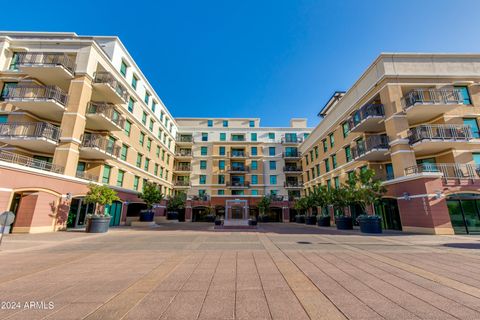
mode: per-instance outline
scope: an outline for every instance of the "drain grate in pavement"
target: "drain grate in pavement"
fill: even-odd
[[[311,244],[311,242],[305,241],[299,241],[296,243],[301,244]]]

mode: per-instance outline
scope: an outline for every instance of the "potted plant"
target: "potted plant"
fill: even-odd
[[[330,216],[327,210],[328,206],[331,202],[331,194],[326,186],[322,185],[315,188],[310,196],[312,197],[312,205],[320,208],[321,214],[317,214],[316,218],[318,226],[330,226]]]
[[[298,223],[305,223],[305,213],[309,206],[309,201],[306,197],[302,197],[295,202],[294,207],[300,213],[295,216],[295,222]]]
[[[382,230],[381,217],[375,215],[371,215],[363,214],[359,216],[358,216],[357,220],[360,226],[360,231],[363,233],[382,233]]]
[[[269,216],[265,213],[269,210],[272,199],[270,197],[264,196],[260,201],[257,206],[258,206],[259,212],[258,221],[261,222],[269,222]]]
[[[337,229],[342,230],[353,230],[353,220],[351,216],[345,214],[344,209],[347,206],[351,203],[351,189],[342,186],[338,188],[333,188],[329,190],[330,195],[332,204],[334,209],[334,211],[338,213],[335,217],[335,221]]]
[[[252,226],[256,226],[257,224],[257,220],[254,218],[249,218],[248,221],[248,225]]]
[[[110,205],[115,201],[119,201],[120,199],[117,195],[116,191],[111,189],[105,185],[89,184],[88,186],[89,190],[86,195],[84,199],[85,203],[95,204],[95,214],[87,215],[86,232],[91,233],[104,233],[108,231],[111,216],[107,213],[105,213],[105,206]]]
[[[179,218],[179,210],[181,210],[185,208],[185,204],[186,196],[184,193],[179,193],[179,194],[172,196],[168,199],[167,206],[167,220],[178,220]]]
[[[140,221],[149,222],[154,221],[154,215],[153,206],[161,202],[163,198],[162,194],[156,185],[150,182],[146,182],[143,188],[143,192],[138,194],[138,197],[144,201],[147,206],[147,210],[140,211]]]
[[[222,225],[223,221],[222,217],[218,216],[216,216],[216,218],[214,222],[215,225],[218,226]]]

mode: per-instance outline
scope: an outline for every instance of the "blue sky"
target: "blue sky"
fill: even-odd
[[[291,117],[307,117],[311,126],[318,123],[317,113],[334,91],[348,89],[380,52],[402,51],[443,52],[480,52],[479,29],[480,0],[410,0],[394,1],[368,0],[304,1],[300,0],[184,1],[115,1],[82,1],[79,7],[70,7],[67,2],[47,3],[25,0],[20,3],[10,1],[3,3],[0,29],[28,31],[72,31],[82,35],[118,35],[175,117],[261,117],[263,126],[286,126]]]

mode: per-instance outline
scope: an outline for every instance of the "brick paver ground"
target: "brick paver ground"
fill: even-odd
[[[149,229],[116,228],[103,235],[92,235],[79,232],[63,232],[34,235],[8,235],[0,249],[0,319],[370,319],[480,319],[480,238],[472,236],[435,236],[389,233],[378,236],[363,235],[356,232],[341,232],[333,229],[291,224],[265,224],[254,232],[214,232],[211,224],[176,223]]]

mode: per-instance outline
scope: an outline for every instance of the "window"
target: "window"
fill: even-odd
[[[162,149],[162,153],[161,160],[164,161],[165,159],[165,150]]]
[[[225,176],[223,175],[218,175],[218,184],[225,184]]]
[[[202,135],[202,140],[200,140],[205,142],[208,141],[208,133],[204,133],[200,134]]]
[[[122,187],[123,185],[124,176],[125,172],[123,170],[119,170],[118,172],[117,179],[117,186]]]
[[[202,146],[201,149],[201,155],[204,156],[208,155],[208,148],[204,146]]]
[[[84,162],[78,162],[76,172],[85,172],[86,168],[86,163]]]
[[[163,121],[165,115],[163,111],[161,111],[160,116],[160,120]]]
[[[258,176],[256,175],[252,175],[251,178],[251,184],[255,184],[254,185],[258,184]]]
[[[108,184],[110,179],[111,170],[111,166],[107,165],[104,165],[102,180],[102,183]]]
[[[325,138],[323,141],[322,139],[323,151],[326,152],[327,152],[328,148],[327,147],[327,142]]]
[[[152,103],[151,109],[154,113],[156,110],[156,105],[157,105],[156,101],[153,100]]]
[[[134,75],[132,76],[132,80],[131,84],[134,89],[138,88],[137,87],[138,77],[137,79],[136,75]]]
[[[309,164],[308,155],[305,155],[306,166],[307,165]]]
[[[318,159],[319,154],[318,147],[319,146],[316,146],[314,147],[315,159]]]
[[[251,147],[251,155],[253,156],[257,156],[258,152],[257,154],[257,147],[255,146],[256,147]]]
[[[156,153],[157,159],[160,155],[160,146],[157,145],[156,149]]]
[[[7,123],[8,117],[8,115],[0,115],[0,123]]]
[[[331,180],[327,180],[326,183],[328,191],[329,190],[331,190]]]
[[[207,120],[207,126],[209,127],[213,127],[213,120]]]
[[[220,133],[220,141],[226,141],[226,133]]]
[[[336,155],[332,155],[331,157],[332,161],[332,166],[334,170],[337,166],[337,162]]]
[[[244,190],[232,190],[232,195],[234,195],[243,196],[244,194]]]
[[[124,144],[122,144],[121,155],[120,159],[126,161],[127,159],[128,150],[128,146]]]
[[[139,179],[141,179],[137,176],[134,176],[134,180],[133,185],[134,190],[138,190],[139,183]]]
[[[147,140],[147,150],[150,151],[151,149],[151,145],[152,141],[149,137]]]
[[[254,126],[255,128],[255,121],[251,120],[249,122],[249,127],[253,128]]]
[[[150,160],[149,158],[145,158],[144,167],[144,169],[145,171],[149,171],[149,166]]]
[[[273,197],[274,196],[278,195],[278,190],[271,190],[270,193]]]
[[[386,178],[387,180],[391,180],[394,179],[394,172],[392,163],[388,163],[385,165],[386,173]]]
[[[269,156],[275,156],[276,152],[275,147],[269,147]]]
[[[468,87],[464,86],[456,86],[455,89],[459,91],[460,95],[460,99],[461,97],[463,100],[463,104],[468,105],[472,104],[471,103],[471,101],[469,93]]]
[[[228,127],[228,120],[223,120],[223,127]]]
[[[348,181],[351,182],[354,180],[354,175],[355,175],[354,171],[350,171],[347,173],[348,177]]]
[[[199,178],[199,183],[202,184],[206,184],[206,175],[200,175]]]
[[[251,133],[251,141],[257,141],[257,133]]]
[[[145,94],[144,101],[147,105],[148,106],[150,99],[150,93],[146,92]]]
[[[277,183],[277,176],[275,175],[270,175],[270,184],[272,185],[276,185]]]
[[[305,172],[307,173],[307,181],[311,180],[310,179],[310,172],[309,171]]]
[[[465,118],[467,119],[463,119],[463,121],[464,125],[469,126],[470,126],[473,138],[480,138],[480,135],[478,123],[476,119],[474,118]]]
[[[225,154],[225,147],[224,146],[220,146],[219,149],[219,155],[220,155],[224,156]]]
[[[343,136],[345,139],[348,135],[350,131],[350,127],[348,122],[345,122],[342,124]]]
[[[2,90],[1,97],[4,98],[7,96],[8,96],[10,89],[14,89],[19,84],[16,82],[4,82],[3,88]]]
[[[145,135],[145,133],[141,132],[139,138],[139,143],[142,147],[144,145]]]
[[[329,172],[330,170],[330,166],[329,161],[330,160],[326,159],[324,161],[326,172]]]
[[[225,168],[225,160],[219,160],[219,168],[220,170],[224,170]]]
[[[219,189],[217,193],[219,195],[225,195],[225,190],[221,189]]]
[[[134,109],[134,106],[135,102],[130,96],[128,103],[128,111],[131,113],[133,113]]]
[[[205,170],[203,169],[207,169],[207,161],[205,160],[201,160],[200,163],[200,169]]]
[[[334,133],[332,133],[329,135],[330,147],[333,148],[334,146],[335,141],[334,138]]]
[[[271,132],[269,133],[268,134],[268,138],[272,140],[275,140],[275,133]]]
[[[166,163],[169,164],[170,160],[170,155],[168,154],[167,156]]]
[[[346,147],[345,148],[345,153],[346,161],[348,162],[352,161],[352,157],[351,148],[352,147],[348,146]]]
[[[269,161],[269,166],[270,170],[276,170],[276,161]]]
[[[313,162],[314,161],[314,157],[313,150],[310,150],[309,155],[310,153],[310,160]]]
[[[152,132],[153,131],[154,123],[153,119],[150,119],[149,126],[149,130]]]
[[[340,184],[339,177],[334,177],[334,185],[336,189],[339,189],[340,188]]]
[[[316,171],[316,175],[319,176],[320,174],[320,164],[316,164],[315,167]]]
[[[160,165],[156,164],[154,166],[154,175],[157,176],[158,174],[158,170],[159,166]]]
[[[120,73],[125,77],[127,73],[127,69],[128,67],[126,63],[122,60],[120,68]]]
[[[147,119],[147,113],[144,111],[142,115],[142,122],[145,126],[146,125]]]
[[[137,155],[136,165],[139,169],[141,167],[142,159],[143,155],[139,153]]]
[[[251,191],[251,195],[256,196],[258,195],[258,190],[254,189],[252,190]]]
[[[9,70],[18,71],[18,67],[19,55],[17,52],[14,52],[12,58],[9,68]]]
[[[251,169],[253,170],[257,170],[258,168],[258,164],[257,160],[252,160],[251,163]]]

